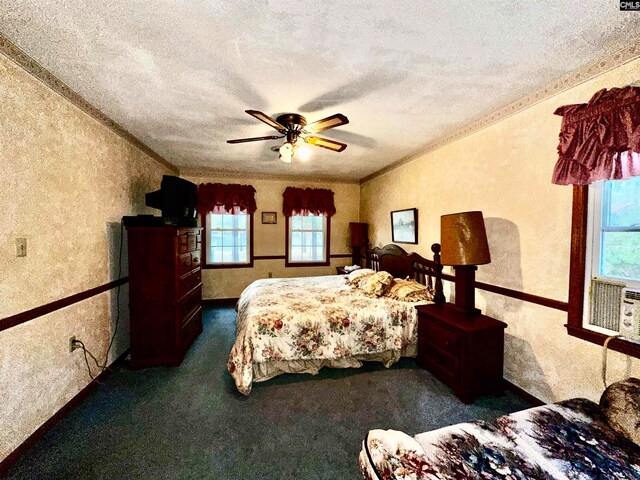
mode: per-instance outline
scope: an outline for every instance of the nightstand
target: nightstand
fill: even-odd
[[[336,267],[337,273],[339,275],[345,275],[349,273],[350,272],[345,271],[344,268],[345,267]]]
[[[457,397],[465,403],[472,403],[476,397],[487,393],[502,393],[503,383],[504,330],[507,325],[503,322],[484,315],[467,316],[460,312],[450,303],[417,306],[418,316],[418,352],[417,361],[420,366],[430,371],[439,379],[453,390]]]

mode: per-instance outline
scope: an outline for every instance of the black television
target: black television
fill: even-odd
[[[161,184],[160,190],[152,192],[146,194],[145,198],[147,206],[161,210],[164,224],[171,225],[194,227],[197,226],[197,186],[193,183],[175,176],[164,175]]]

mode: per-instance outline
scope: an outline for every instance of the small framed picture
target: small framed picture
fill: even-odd
[[[418,230],[418,218],[417,209],[413,208],[391,212],[392,234],[392,241],[396,243],[418,244],[417,234]]]
[[[262,224],[277,224],[277,212],[262,212]]]

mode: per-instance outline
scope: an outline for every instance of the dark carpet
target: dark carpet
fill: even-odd
[[[13,479],[359,479],[357,461],[362,439],[370,428],[397,429],[413,434],[469,420],[492,418],[531,406],[511,394],[480,399],[473,405],[464,405],[442,384],[429,373],[418,368],[412,359],[404,359],[389,370],[373,362],[360,369],[336,370],[323,369],[317,376],[287,375],[255,385],[250,396],[245,397],[238,393],[224,364],[234,338],[235,312],[230,308],[207,308],[204,317],[204,330],[180,367],[130,371],[124,366],[118,369],[80,405],[37,442],[6,474]]]

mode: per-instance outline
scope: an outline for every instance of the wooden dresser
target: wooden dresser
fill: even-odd
[[[472,316],[464,315],[450,303],[422,305],[417,307],[418,315],[418,352],[417,361],[420,366],[430,371],[444,383],[451,387],[456,395],[465,403],[471,403],[477,396],[489,393],[500,393],[503,386],[504,329],[508,326],[503,322],[481,314]]]
[[[201,228],[187,228],[168,226],[145,227],[128,226],[128,235],[129,295],[131,352],[131,367],[136,368],[163,364],[179,365],[190,346],[202,330]]]

